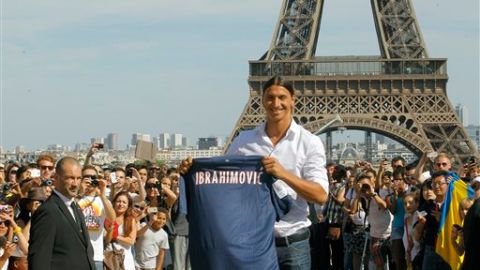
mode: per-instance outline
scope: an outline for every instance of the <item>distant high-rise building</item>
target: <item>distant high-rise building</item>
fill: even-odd
[[[158,136],[154,136],[152,139],[153,144],[158,148],[156,149],[160,149],[160,140]]]
[[[182,145],[184,148],[188,146],[188,138],[184,136],[182,138]]]
[[[25,147],[21,145],[15,147],[15,152],[16,154],[25,153],[26,151]]]
[[[170,139],[170,147],[173,149],[180,147],[182,147],[182,141],[183,135],[181,134],[171,134]]]
[[[112,150],[117,151],[118,149],[118,134],[116,133],[110,133],[107,135],[107,139],[106,142],[108,150]]]
[[[164,149],[169,148],[170,144],[170,134],[166,133],[160,133],[158,139],[159,137],[159,149]]]
[[[133,135],[132,133],[131,145],[136,145],[138,140],[147,141],[147,142],[151,142],[151,136],[149,134],[135,133]]]
[[[201,150],[206,150],[220,146],[218,137],[210,137],[206,138],[199,138],[198,141],[198,149]]]
[[[455,107],[455,110],[460,122],[461,122],[464,127],[468,125],[468,110],[464,105],[460,104],[459,104]]]

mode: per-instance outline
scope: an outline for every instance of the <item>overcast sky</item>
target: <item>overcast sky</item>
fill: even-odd
[[[248,60],[256,60],[268,49],[278,17],[281,0],[185,0],[181,1],[147,0],[70,1],[58,0],[1,0],[1,101],[0,146],[8,150],[20,144],[31,150],[53,144],[73,145],[78,142],[88,142],[90,137],[104,137],[111,132],[119,133],[121,148],[129,142],[132,133],[137,132],[155,135],[162,132],[181,133],[192,139],[208,136],[229,136],[248,99]],[[416,13],[431,58],[448,58],[449,83],[446,90],[453,105],[461,103],[468,107],[470,123],[478,124],[480,115],[479,72],[479,0],[414,0]],[[328,0],[325,4],[316,55],[380,55],[369,0]]]

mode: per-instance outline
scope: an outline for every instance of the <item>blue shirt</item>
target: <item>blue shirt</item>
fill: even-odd
[[[289,208],[278,197],[272,187],[274,180],[271,176],[263,172],[260,156],[228,156],[212,158],[201,158],[195,159],[185,179],[187,206],[187,217],[189,221],[189,247],[192,269],[278,269],[277,258],[273,232],[275,220],[280,218],[283,214],[282,206]]]

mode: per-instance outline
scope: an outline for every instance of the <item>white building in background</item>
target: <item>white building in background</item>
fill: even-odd
[[[461,104],[457,104],[455,108],[455,111],[458,117],[460,122],[461,122],[464,127],[467,126],[468,126],[468,111],[467,107]]]
[[[170,134],[168,133],[160,133],[158,139],[159,137],[159,144],[158,148],[161,149],[166,149],[170,147]]]
[[[183,144],[183,135],[181,134],[171,134],[170,139],[170,143],[169,145],[171,149],[186,147]]]

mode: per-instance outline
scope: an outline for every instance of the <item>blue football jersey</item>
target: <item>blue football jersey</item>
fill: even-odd
[[[273,233],[274,223],[288,211],[288,201],[283,201],[279,199],[272,187],[274,180],[271,176],[264,172],[260,156],[224,156],[226,157],[204,158],[194,159],[188,174],[184,176],[187,207],[187,217],[189,221],[189,247],[192,269],[278,269],[278,265]]]

